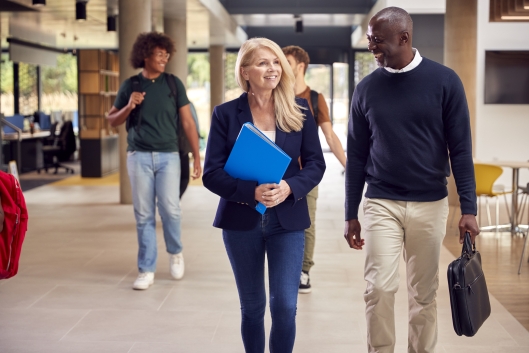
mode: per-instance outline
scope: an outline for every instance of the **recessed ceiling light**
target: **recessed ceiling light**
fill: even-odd
[[[33,0],[32,2],[33,6],[45,6],[46,4],[46,0]]]
[[[501,19],[504,20],[529,20],[529,16],[501,16]]]
[[[112,16],[112,15],[107,17],[107,31],[116,31],[116,16]]]
[[[87,14],[86,9],[87,1],[77,1],[76,4],[76,20],[79,21],[85,21],[87,18]]]

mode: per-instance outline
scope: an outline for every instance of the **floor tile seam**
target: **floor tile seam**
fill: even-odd
[[[213,342],[216,335],[216,334],[221,322],[224,315],[224,311],[222,311],[217,323],[215,327],[215,329],[211,338],[210,342]]]
[[[159,312],[162,307],[165,303],[173,291],[174,291],[175,287],[174,285],[167,294],[160,305],[157,309],[158,310],[155,310]]]
[[[138,342],[133,342],[132,346],[130,347],[127,353],[133,352],[132,351],[132,350],[137,343]]]
[[[104,251],[106,250],[102,250],[91,259],[82,266],[83,268],[87,266],[93,261],[99,257],[106,252]]]
[[[516,343],[517,347],[523,347],[517,340],[503,325],[499,320],[495,319],[496,322],[498,323],[508,336],[509,337]],[[518,322],[519,323],[519,321],[517,321],[515,317],[511,314],[512,318]],[[501,303],[500,304],[503,306]],[[527,331],[526,332],[527,334]]]
[[[26,308],[26,309],[30,309],[31,308],[45,297],[52,292],[59,286],[57,285],[55,285],[55,286],[41,296]]]
[[[135,267],[132,267],[118,282],[116,285],[117,286],[119,286],[125,279],[126,278],[130,275],[133,270],[134,272]]]
[[[87,312],[71,327],[59,340],[59,342],[63,340],[80,322],[93,310],[87,310]]]

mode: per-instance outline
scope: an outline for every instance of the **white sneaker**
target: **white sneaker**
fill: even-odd
[[[147,289],[153,284],[154,280],[154,272],[146,272],[142,273],[139,273],[138,277],[137,278],[133,284],[133,289],[139,290],[143,290]]]
[[[185,269],[184,260],[184,258],[182,252],[178,254],[169,254],[169,260],[170,270],[171,276],[175,279],[179,280],[179,279],[183,278]]]

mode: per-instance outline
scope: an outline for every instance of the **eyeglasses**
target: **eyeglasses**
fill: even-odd
[[[170,53],[158,52],[159,53],[155,53],[156,58],[161,59],[165,58],[166,59],[168,60],[170,57]]]

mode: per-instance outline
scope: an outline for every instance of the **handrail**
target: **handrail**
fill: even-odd
[[[6,125],[13,129],[17,134],[18,135],[17,142],[17,166],[18,172],[20,172],[21,164],[21,150],[22,132],[24,131],[17,126],[6,120],[3,115],[0,115],[0,125]],[[3,166],[3,149],[2,138],[0,135],[0,148],[2,148],[2,150],[0,150],[0,162]],[[0,130],[2,130],[0,134],[1,135],[3,136],[3,129]]]

